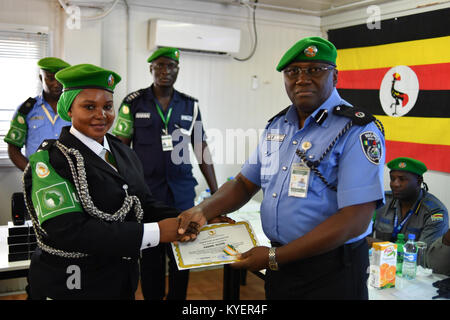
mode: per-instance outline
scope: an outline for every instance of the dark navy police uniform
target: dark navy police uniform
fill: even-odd
[[[130,94],[123,100],[113,132],[116,135],[131,139],[132,147],[143,164],[145,180],[155,198],[182,211],[194,206],[196,180],[193,175],[190,161],[189,142],[194,146],[194,138],[199,144],[199,148],[204,138],[204,131],[201,121],[201,115],[197,105],[197,99],[175,90],[166,112],[161,110],[166,119],[171,108],[172,108],[168,124],[168,133],[172,135],[173,141],[173,151],[163,151],[161,137],[165,126],[157,110],[157,104],[161,105],[153,94],[153,85],[147,88],[141,89]],[[141,274],[142,289],[146,299],[161,299],[164,295],[164,277],[159,275],[165,272],[165,248],[172,257],[170,245],[161,244],[159,246],[142,251],[141,269],[146,271]],[[177,287],[182,287],[181,283],[188,283],[188,271],[177,271],[169,274],[177,274]],[[168,298],[184,299],[185,293],[181,291],[174,296]],[[171,258],[169,266],[171,271],[178,269]],[[155,259],[160,259],[159,263],[155,263]]]

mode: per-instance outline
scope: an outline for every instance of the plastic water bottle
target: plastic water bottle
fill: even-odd
[[[195,201],[194,204],[197,205],[203,201],[205,199],[211,196],[210,189],[206,189],[205,191],[202,191]]]
[[[404,234],[400,234],[402,233],[398,234],[396,243],[397,245],[397,256],[396,273],[399,277],[400,276],[402,275],[403,261],[403,247],[405,243],[404,236]]]
[[[211,195],[210,189],[207,189],[201,193],[201,197],[202,195],[203,200],[210,197]]]
[[[403,246],[403,259],[402,276],[407,279],[410,280],[415,279],[416,275],[417,250],[417,247],[415,243],[415,234],[409,234],[407,243]]]

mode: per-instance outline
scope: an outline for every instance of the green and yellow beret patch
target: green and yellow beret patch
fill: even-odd
[[[387,163],[388,168],[392,170],[397,170],[411,172],[421,176],[427,171],[427,168],[424,163],[418,160],[412,158],[404,157],[401,157],[394,159]]]
[[[300,61],[311,62],[309,61],[322,62],[327,63],[336,66],[337,51],[335,46],[327,40],[320,37],[308,37],[299,41],[292,46],[283,56],[280,60],[276,68],[277,71],[281,71],[291,63],[295,61]]]

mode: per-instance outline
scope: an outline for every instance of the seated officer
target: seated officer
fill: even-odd
[[[373,240],[389,241],[396,242],[398,232],[405,234],[405,238],[411,233],[415,234],[416,240],[426,242],[428,247],[438,238],[442,236],[448,229],[448,214],[447,209],[443,203],[428,191],[428,187],[423,180],[423,173],[427,171],[425,164],[412,158],[401,157],[393,160],[387,163],[388,168],[390,168],[390,184],[391,192],[386,192],[386,204],[375,212],[374,235],[375,239],[369,239],[369,243]]]

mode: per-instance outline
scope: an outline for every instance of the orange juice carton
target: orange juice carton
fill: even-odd
[[[381,289],[386,288],[395,287],[396,266],[397,262],[397,244],[390,242],[375,242],[372,246],[372,259],[370,267],[370,271],[369,282],[371,286]]]

